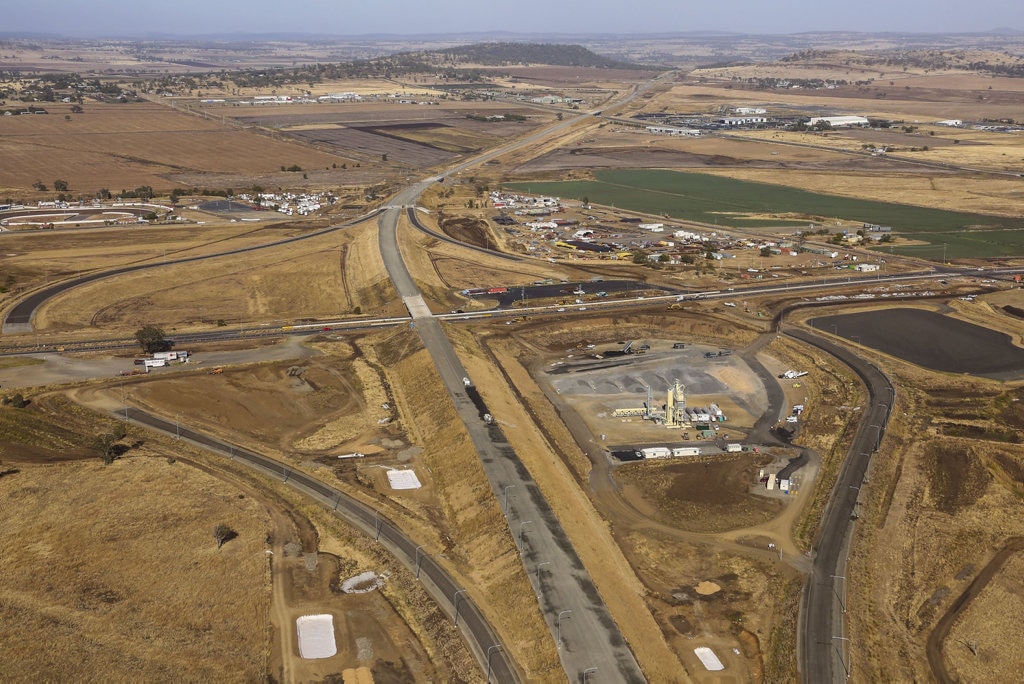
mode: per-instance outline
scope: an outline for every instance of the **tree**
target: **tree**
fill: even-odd
[[[144,353],[150,353],[167,350],[170,346],[165,337],[164,331],[155,325],[147,324],[135,333],[135,337]]]
[[[58,192],[66,192],[68,189],[68,181],[61,179],[56,179],[53,183],[54,190]]]
[[[386,162],[388,161],[388,157],[387,153],[383,153],[382,156],[382,162]]]
[[[72,113],[74,113],[79,114],[84,112],[83,108],[79,105],[75,104],[70,107],[71,114]]]
[[[10,397],[5,397],[4,404],[9,404],[15,408],[24,408],[28,403],[27,401],[21,393],[16,393]]]
[[[118,444],[127,434],[127,429],[123,423],[118,423],[113,429],[97,436],[95,442],[95,447],[100,453],[105,464],[110,465],[120,455],[128,449]]]
[[[38,180],[31,186],[36,190],[42,192],[47,191],[47,186]]]
[[[219,549],[227,542],[237,537],[237,533],[228,525],[225,523],[221,523],[216,525],[213,531],[213,535]]]

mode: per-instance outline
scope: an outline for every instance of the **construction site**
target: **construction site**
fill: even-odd
[[[621,460],[690,456],[741,451],[748,432],[768,406],[767,396],[759,378],[742,358],[728,350],[661,340],[640,343],[626,342],[621,348],[608,351],[590,350],[585,354],[570,354],[551,363],[546,370],[546,379],[559,401],[569,404],[608,452]]]

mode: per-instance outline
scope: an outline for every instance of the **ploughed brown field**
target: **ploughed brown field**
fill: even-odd
[[[105,104],[86,101],[81,114],[70,114],[70,104],[47,104],[48,115],[5,117],[0,137],[0,155],[5,161],[0,170],[0,195],[33,196],[32,184],[39,181],[51,188],[55,179],[66,180],[71,196],[83,195],[90,197],[103,187],[114,193],[143,186],[166,191],[175,188],[246,188],[257,182],[274,188],[301,179],[301,174],[281,172],[281,167],[296,165],[313,172],[320,183],[347,184],[345,171],[332,167],[355,163],[341,152],[317,150],[228,125],[220,120],[188,114],[158,103]]]

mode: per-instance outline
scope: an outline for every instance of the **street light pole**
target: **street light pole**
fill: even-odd
[[[508,491],[517,485],[505,485],[503,488],[503,510],[506,515],[508,514]]]
[[[503,650],[502,646],[497,644],[488,647],[487,654],[487,672],[485,680],[486,684],[490,684],[491,662],[491,655],[494,650]]]
[[[548,561],[544,561],[537,564],[535,569],[536,579],[536,583],[538,591],[537,597],[540,598],[541,582],[541,572],[543,566],[552,564]]]
[[[520,522],[518,537],[518,549],[521,555],[524,550],[523,541],[523,537],[524,527],[527,525],[532,524],[532,520],[530,520]]]
[[[454,623],[457,627],[458,624],[459,610],[459,595],[469,591],[466,589],[460,589],[455,592],[453,596],[454,612]]]
[[[880,425],[876,425],[872,424],[874,425],[869,425],[870,428],[876,428],[876,439],[874,449],[873,451],[877,451],[880,445],[880,441],[881,427]]]
[[[558,613],[556,621],[556,642],[558,650],[562,648],[561,627],[561,623],[562,619],[571,617],[572,610],[563,610]]]
[[[833,646],[842,665],[847,679],[848,680],[850,676],[850,671],[843,658],[838,646],[835,645],[834,641],[838,639],[849,642],[851,640],[847,638],[839,636],[832,636]]]
[[[833,581],[832,585],[833,591],[841,607],[843,613],[846,614],[846,608],[845,604],[837,590]],[[845,576],[831,575],[832,580],[841,579],[845,582]]]

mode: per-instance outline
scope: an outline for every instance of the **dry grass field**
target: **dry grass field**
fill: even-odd
[[[322,340],[314,344],[323,354],[297,361],[229,369],[220,375],[190,374],[131,384],[127,391],[129,402],[152,410],[284,459],[378,506],[460,577],[478,603],[502,633],[504,642],[534,680],[547,680],[561,670],[550,640],[537,637],[547,633],[513,544],[476,455],[415,333],[401,328],[348,342]],[[391,491],[383,474],[389,467],[414,468],[425,486],[413,492]],[[357,451],[367,454],[365,459],[338,461],[337,455]]]
[[[192,224],[161,226],[98,228],[58,231],[11,231],[4,234],[5,251],[0,257],[0,274],[9,283],[7,292],[0,294],[0,306],[32,289],[80,273],[135,264],[153,263],[227,251],[271,242],[303,233],[308,227],[283,222],[265,225],[218,223],[212,221],[205,225]]]
[[[114,424],[56,394],[34,394],[29,409],[0,408],[0,486],[4,499],[18,504],[2,510],[0,604],[6,675],[15,679],[93,679],[99,671],[116,680],[175,678],[187,679],[307,681],[332,676],[347,668],[364,667],[384,681],[467,681],[477,668],[451,624],[407,571],[377,545],[293,492],[242,469],[234,473],[229,462],[141,429],[129,428],[126,454],[107,467],[88,445],[90,433]],[[302,660],[296,649],[294,619],[301,614],[333,613],[339,654],[327,660]],[[360,596],[338,592],[339,582],[368,569],[386,577],[382,590]],[[256,404],[269,397],[283,385],[258,372],[244,379]],[[119,402],[97,385],[73,391],[74,400],[105,409]],[[223,521],[238,534],[218,550],[211,530]],[[172,403],[156,407],[166,415],[175,409],[175,387],[154,394]],[[247,413],[243,407],[231,416],[236,423]],[[191,408],[203,392],[191,392]],[[198,390],[203,376],[193,376]]]
[[[3,649],[5,677],[21,681],[91,679],[101,673],[109,680],[186,679],[261,679],[265,674],[268,660],[270,581],[264,549],[270,519],[260,502],[201,470],[163,458],[145,446],[132,457],[105,467],[98,457],[67,463],[48,462],[53,451],[25,449],[6,442],[3,461],[17,470],[0,478],[0,493],[7,504],[0,509],[0,575],[0,643]],[[236,530],[237,537],[218,549],[211,530],[222,522]]]
[[[873,459],[869,479],[860,492],[861,523],[857,525],[848,568],[847,627],[850,631],[854,669],[866,681],[931,680],[925,645],[938,620],[1008,537],[1020,534],[1024,425],[1020,410],[1021,383],[980,380],[965,375],[934,373],[861,347],[861,351],[887,371],[897,388],[895,404],[882,447]],[[1004,619],[983,600],[964,615],[974,629],[971,639],[1015,654],[1024,645],[1017,630],[1001,629]],[[961,673],[987,671],[997,680],[1003,667],[1013,667],[1011,656],[996,657],[989,646],[987,660],[976,660],[957,638],[966,639],[962,630],[947,638],[942,648],[946,658]],[[979,325],[1019,335],[1019,322],[982,300],[976,303],[952,301],[951,314]],[[825,402],[837,408],[837,420],[853,402],[838,396]],[[827,425],[809,426],[801,441],[830,432]],[[1014,291],[992,296],[995,301],[1010,303],[1021,299]],[[1014,582],[1011,567],[1011,575],[1003,581],[1001,571],[992,582],[996,594],[1003,582]],[[840,434],[847,429],[836,423],[831,430]],[[973,612],[986,611],[983,623]]]
[[[532,259],[513,261],[476,252],[468,254],[465,249],[415,230],[403,216],[401,227],[402,244],[410,246],[402,251],[410,272],[423,292],[426,301],[436,303],[441,313],[456,308],[468,311],[492,305],[482,300],[469,298],[458,294],[463,289],[494,285],[514,286],[531,284],[535,281],[565,276],[565,269],[553,267],[549,262]],[[436,226],[436,215],[421,215],[418,220],[437,232],[444,232]],[[492,244],[500,239],[500,235],[492,225],[490,229]],[[472,212],[476,219],[483,220],[485,212]]]
[[[962,681],[1011,681],[1024,667],[1024,651],[1013,647],[1019,627],[1017,623],[1024,605],[1024,557],[1019,551],[1001,567],[994,581],[990,582],[959,617],[945,641],[943,650],[949,670]],[[971,649],[972,643],[977,651],[976,656]]]
[[[70,114],[70,105],[58,103],[48,106],[49,115],[6,117],[0,139],[0,153],[6,162],[0,170],[0,197],[50,198],[48,193],[38,193],[31,187],[37,180],[50,187],[55,179],[67,180],[70,195],[91,197],[103,187],[114,193],[146,185],[164,193],[176,188],[241,189],[256,184],[270,187],[304,185],[301,174],[281,172],[281,167],[296,165],[318,173],[310,180],[321,186],[347,184],[346,170],[331,166],[354,165],[354,161],[335,151],[327,152],[232,127],[221,121],[190,115],[158,103],[107,104],[86,103],[82,114]]]
[[[185,264],[174,264],[118,276],[116,280],[100,280],[71,290],[42,307],[34,322],[37,329],[66,330],[88,328],[99,331],[133,330],[145,323],[154,323],[168,330],[215,326],[219,320],[231,325],[280,325],[304,319],[335,318],[357,311],[386,313],[394,295],[376,250],[376,223],[371,222],[285,245],[255,251],[244,257],[233,255]],[[199,227],[171,230],[166,234],[149,229],[140,244],[127,243],[119,233],[111,239],[113,250],[102,251],[102,241],[90,246],[83,235],[74,238],[82,246],[64,249],[56,239],[52,250],[34,252],[27,250],[12,259],[12,269],[21,268],[30,273],[65,263],[65,272],[97,254],[99,264],[115,265],[109,255],[117,254],[116,264],[161,260],[166,249],[167,259],[222,251],[252,244],[264,244],[288,237],[292,232],[252,228],[239,236],[227,232],[223,241],[208,240]],[[47,236],[33,236],[28,244],[42,244]]]

